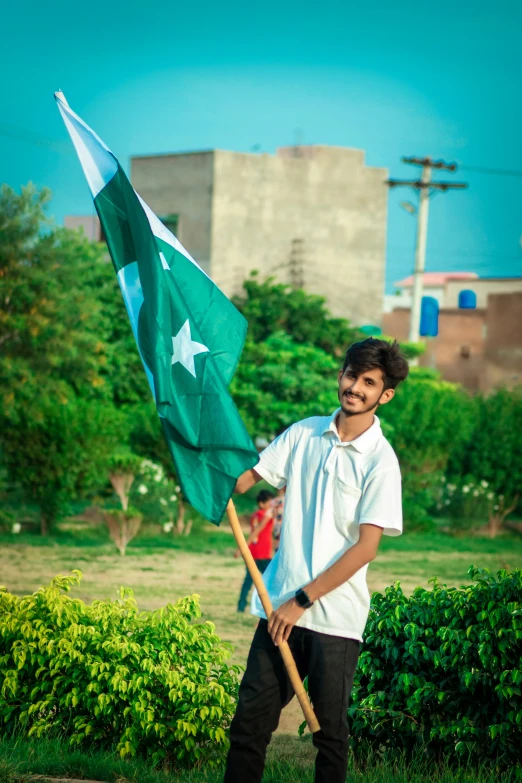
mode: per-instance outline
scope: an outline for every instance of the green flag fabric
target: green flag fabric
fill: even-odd
[[[55,93],[58,106],[83,168],[105,236],[164,433],[183,492],[189,503],[213,523],[219,525],[239,474],[257,464],[258,456],[228,390],[244,344],[247,325],[244,318],[134,190],[115,157],[97,135],[70,109],[61,93]]]

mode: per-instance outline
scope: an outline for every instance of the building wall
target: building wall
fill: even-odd
[[[209,274],[211,250],[211,218],[212,210],[214,153],[209,152],[136,157],[131,158],[131,178],[134,188],[159,217],[174,214],[179,214],[178,238],[197,262]]]
[[[522,277],[520,278],[479,278],[475,280],[457,281],[447,281],[445,287],[444,302],[443,307],[455,308],[458,307],[458,297],[461,290],[471,290],[475,292],[477,296],[477,308],[486,308],[488,305],[488,296],[492,294],[506,294],[518,292],[522,292]]]
[[[134,187],[158,215],[180,214],[179,239],[228,296],[238,291],[245,277],[254,269],[324,296],[334,314],[346,317],[356,324],[380,323],[383,304],[387,205],[386,170],[364,166],[364,152],[345,148],[312,146],[278,150],[276,155],[239,153],[220,151],[190,154],[138,157],[132,159],[131,174]]]
[[[439,333],[437,337],[428,339],[426,351],[419,359],[419,366],[432,367],[440,371],[445,380],[460,383],[470,392],[477,392],[481,387],[481,375],[483,368],[485,345],[485,326],[486,314],[484,309],[469,310],[445,309],[439,312]],[[388,335],[395,337],[399,341],[408,339],[410,309],[401,308],[383,316],[383,331]]]
[[[80,216],[65,216],[64,221],[65,227],[74,230],[82,228],[87,238],[91,241],[98,242],[102,240],[102,233],[99,218],[95,215],[82,215]]]
[[[489,296],[486,320],[486,334],[485,365],[481,388],[485,393],[501,387],[511,388],[516,385],[522,384],[522,292]]]
[[[256,269],[263,275],[275,275],[278,279],[303,286],[307,291],[324,295],[333,313],[348,318],[356,324],[380,323],[383,304],[387,205],[386,170],[365,167],[363,151],[342,148],[315,146],[301,148],[297,157],[295,148],[278,150],[276,155],[258,155],[216,151],[212,227],[212,275],[228,295],[235,291],[251,270]]]

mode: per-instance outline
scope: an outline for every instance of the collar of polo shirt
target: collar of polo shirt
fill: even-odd
[[[362,434],[352,441],[341,442],[343,446],[351,446],[359,452],[363,454],[371,450],[375,445],[382,434],[379,418],[375,414],[372,425]],[[339,435],[336,425],[336,419],[342,408],[338,408],[333,413],[327,425],[323,431],[323,436],[332,433],[339,439]]]

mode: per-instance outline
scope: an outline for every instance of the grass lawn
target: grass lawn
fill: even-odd
[[[68,749],[65,743],[58,740],[51,742],[5,738],[0,740],[0,783],[28,783],[32,775],[66,778],[85,778],[90,781],[106,781],[110,783],[124,783],[129,780],[135,783],[222,783],[223,769],[184,770],[178,774],[167,771],[154,770],[141,759],[121,760],[111,751],[88,752]],[[522,768],[502,769],[478,769],[474,767],[449,768],[435,767],[428,762],[409,758],[392,764],[370,759],[365,764],[356,764],[350,759],[347,780],[351,783],[470,783],[519,783],[522,779]],[[269,748],[263,783],[313,783],[313,746],[308,736],[300,740],[286,735],[275,736]]]
[[[81,585],[70,594],[86,601],[115,597],[119,586],[132,587],[140,608],[147,610],[158,608],[187,594],[199,593],[204,618],[214,622],[219,635],[235,647],[230,661],[244,665],[256,618],[236,612],[236,603],[244,572],[242,561],[233,559],[234,541],[227,523],[218,529],[198,519],[189,538],[176,538],[163,533],[159,526],[148,525],[129,547],[123,559],[110,541],[104,528],[71,521],[63,522],[48,540],[27,533],[0,536],[0,583],[19,596],[30,593],[56,576],[78,567],[84,575]],[[370,565],[368,578],[370,591],[379,591],[398,580],[407,594],[419,585],[429,587],[428,580],[436,575],[449,586],[470,583],[466,571],[471,564],[494,570],[522,568],[522,537],[508,532],[493,540],[481,536],[457,538],[438,532],[384,539],[377,559]],[[108,780],[134,780],[138,783],[157,783],[168,778],[138,762],[119,762],[110,754],[70,753],[56,743],[35,743],[18,745],[5,737],[0,743],[0,783],[16,779],[12,775],[49,774]],[[313,780],[313,749],[309,738],[299,740],[296,733],[301,717],[295,699],[283,713],[277,736],[272,743],[265,781],[306,783]],[[482,777],[476,771],[457,778],[454,773],[422,769],[417,765],[405,764],[394,769],[374,763],[363,769],[352,770],[351,780],[379,783],[415,781],[458,781],[492,783],[500,778],[489,773]],[[218,783],[221,773],[195,771],[167,779],[191,783]],[[509,778],[502,774],[502,781],[522,780],[522,776]]]

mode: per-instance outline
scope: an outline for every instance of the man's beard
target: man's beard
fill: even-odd
[[[367,406],[363,406],[363,408],[358,410],[346,409],[343,404],[338,392],[338,397],[341,404],[341,408],[344,415],[348,416],[352,416],[361,415],[369,412],[376,409],[379,404],[379,399],[375,402]],[[356,399],[361,399],[357,397]],[[344,398],[344,392],[343,395]]]

